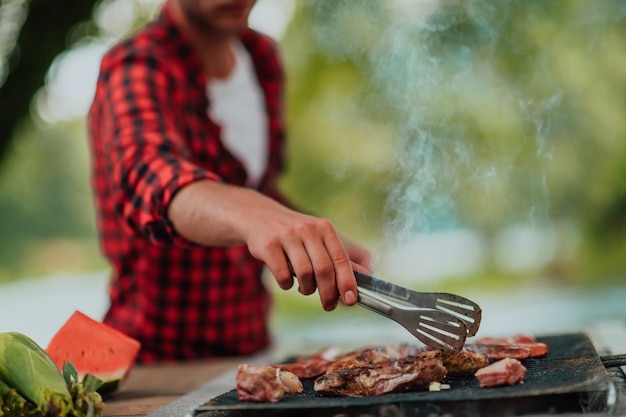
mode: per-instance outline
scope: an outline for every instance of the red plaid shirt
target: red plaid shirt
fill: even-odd
[[[208,117],[207,79],[189,41],[176,26],[166,5],[160,16],[136,35],[112,48],[103,58],[96,93],[88,118],[93,171],[91,179],[94,192],[102,250],[112,266],[111,304],[103,322],[142,342],[142,349],[137,360],[143,362],[190,359],[224,355],[251,354],[267,346],[270,341],[267,323],[271,298],[261,282],[262,263],[251,256],[246,247],[200,247],[177,235],[166,215],[168,206],[176,192],[189,183],[205,179],[219,180],[241,186],[246,183],[246,172],[242,162],[234,157],[220,140],[220,127]],[[277,198],[276,182],[283,163],[283,128],[282,113],[283,73],[275,45],[270,39],[248,29],[240,38],[251,55],[260,85],[264,93],[268,118],[270,156],[266,173],[258,187],[260,191]]]

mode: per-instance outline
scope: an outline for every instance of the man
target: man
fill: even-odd
[[[103,58],[96,93],[88,118],[93,169],[92,177],[102,249],[112,266],[111,305],[103,321],[143,343],[138,360],[142,362],[192,359],[212,356],[252,354],[270,345],[267,322],[270,299],[260,279],[265,264],[282,289],[290,289],[296,276],[299,292],[306,295],[318,292],[324,310],[333,310],[339,301],[349,306],[357,302],[357,290],[352,268],[367,273],[370,255],[362,248],[343,242],[329,221],[294,211],[276,187],[283,166],[282,69],[273,41],[249,29],[247,19],[255,0],[168,0],[158,18],[129,39],[112,48]]]

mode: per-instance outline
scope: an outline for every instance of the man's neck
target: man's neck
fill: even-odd
[[[203,67],[209,77],[216,78],[225,78],[231,73],[235,66],[235,59],[232,46],[235,39],[236,38],[232,37],[220,42],[208,42],[199,38],[199,42],[192,40],[194,43],[203,65]]]
[[[223,78],[229,75],[235,66],[235,59],[232,47],[233,43],[239,38],[235,33],[231,34],[219,33],[207,29],[199,28],[187,19],[181,11],[175,6],[171,8],[173,17],[180,29],[188,36],[202,63],[204,69],[209,77],[219,78]],[[171,4],[176,5],[176,1]]]

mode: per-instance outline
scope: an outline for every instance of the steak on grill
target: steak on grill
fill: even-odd
[[[475,374],[481,388],[494,387],[504,385],[513,385],[523,383],[526,372],[526,368],[517,359],[509,358],[504,358],[478,370]]]
[[[273,366],[293,373],[302,379],[311,379],[327,373],[333,372],[342,368],[363,365],[371,365],[409,356],[425,351],[425,349],[416,345],[407,343],[396,345],[376,345],[366,346],[350,352],[340,354],[338,349],[330,347],[324,349],[310,357],[299,358],[292,362],[283,364],[275,364]]]
[[[380,364],[385,364],[393,360],[401,359],[397,357],[390,356],[382,350],[375,348],[364,349],[349,353],[340,357],[329,365],[324,373],[325,374],[330,374],[338,371],[342,369],[358,367],[374,367]]]
[[[521,360],[531,357],[533,358],[545,356],[548,352],[548,348],[547,344],[539,342],[532,335],[520,334],[509,337],[483,337],[476,340],[471,344],[466,345],[466,349],[484,353],[488,355],[490,359],[498,360],[506,357],[510,357]]]
[[[315,380],[314,389],[318,395],[327,396],[337,396],[360,397],[375,396],[393,392],[427,388],[432,381],[440,382],[445,378],[447,371],[443,363],[441,351],[427,351],[395,360],[391,360],[381,363],[369,365],[358,362],[356,366],[350,367],[344,367],[323,375]]]
[[[464,347],[466,350],[485,355],[490,359],[494,360],[498,360],[506,358],[513,358],[519,360],[521,360],[529,358],[531,354],[531,350],[529,347],[514,345],[504,344],[471,343],[473,344],[466,344]]]
[[[236,379],[238,399],[242,401],[261,402],[277,402],[283,398],[286,393],[300,393],[304,390],[301,381],[293,373],[270,366],[240,364],[238,368]]]
[[[466,350],[462,350],[458,352],[449,352],[443,353],[443,363],[447,370],[447,375],[473,375],[478,370],[489,365],[489,357],[485,354],[479,353]]]
[[[341,357],[339,349],[332,347],[328,347],[309,357],[298,358],[293,362],[282,364],[276,364],[272,366],[292,373],[302,379],[311,379],[323,374],[331,364],[337,361],[339,357]]]
[[[495,338],[485,337],[468,344],[459,352],[444,352],[406,343],[398,345],[371,345],[343,354],[336,348],[325,348],[313,356],[300,358],[290,363],[267,366],[260,369],[252,367],[240,368],[237,378],[237,387],[240,398],[245,401],[257,401],[274,402],[280,400],[286,392],[297,392],[302,389],[300,379],[315,379],[314,390],[319,396],[348,396],[352,397],[375,396],[387,393],[428,388],[431,382],[441,382],[445,376],[466,375],[475,375],[482,387],[522,383],[526,370],[519,361],[531,357],[546,356],[549,347],[527,335],[517,335],[509,338]],[[289,382],[293,388],[285,387],[285,381],[281,381],[281,377]]]

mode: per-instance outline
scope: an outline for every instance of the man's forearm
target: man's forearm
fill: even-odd
[[[187,185],[177,193],[170,204],[168,215],[178,233],[193,242],[209,246],[223,246],[246,245],[251,255],[265,263],[282,289],[290,289],[296,276],[299,291],[307,296],[318,290],[323,305],[326,310],[335,309],[340,293],[344,303],[352,306],[356,301],[357,288],[352,268],[351,255],[356,255],[354,261],[368,263],[368,256],[365,251],[357,252],[351,249],[348,253],[332,223],[328,220],[299,213],[256,191],[243,187],[232,186],[209,180],[204,180]],[[364,266],[355,264],[362,272],[368,272]]]
[[[176,194],[169,206],[168,215],[177,233],[192,242],[208,246],[234,246],[246,244],[246,233],[249,229],[250,218],[255,211],[266,209],[277,210],[286,209],[273,200],[251,189],[224,184],[217,181],[204,180],[192,183],[186,186]]]

